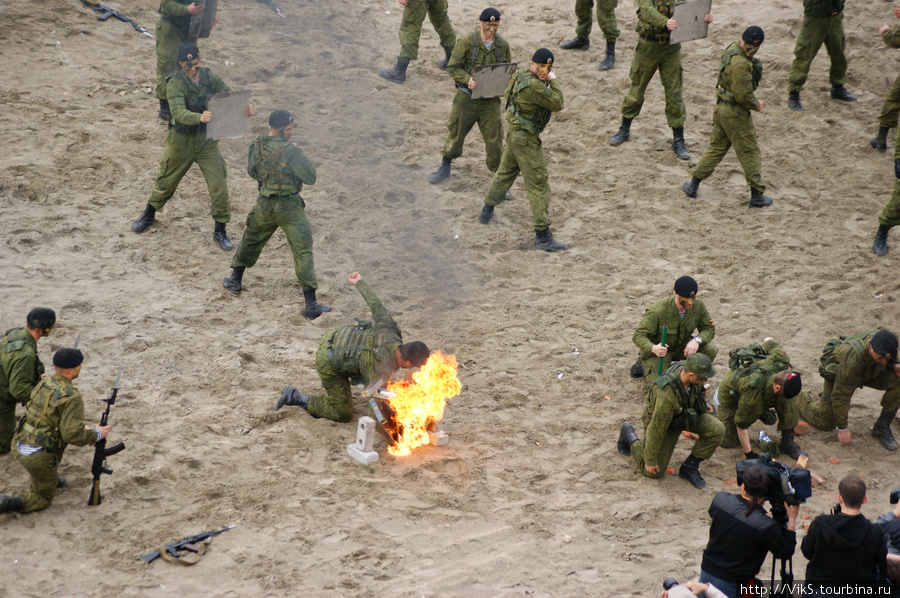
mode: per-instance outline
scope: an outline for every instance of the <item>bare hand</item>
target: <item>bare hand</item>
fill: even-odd
[[[403,6],[406,6],[407,4],[407,0],[398,0],[399,4]]]
[[[216,27],[218,21],[218,17],[216,15],[213,20],[210,26],[210,29],[212,29]]]
[[[477,85],[477,84],[474,79],[475,78],[470,77],[470,78],[467,85],[468,89],[473,90],[474,90]]]
[[[189,14],[193,15],[198,14],[204,10],[205,10],[205,5],[197,5],[196,3],[192,3],[186,7]]]
[[[900,18],[900,6],[896,6],[894,10],[894,16],[898,18]]]
[[[555,73],[551,71],[548,74],[548,80],[555,80],[557,77]]]
[[[664,357],[667,353],[668,345],[656,344],[651,349],[652,354],[658,357]]]
[[[669,19],[666,24],[666,28],[670,31],[676,29],[678,25],[676,20],[674,19]]]
[[[837,436],[838,440],[842,443],[847,444],[851,442],[851,433],[849,429],[841,431],[840,430],[837,432]]]
[[[252,105],[248,105],[245,110],[245,114],[247,117],[251,117],[255,114],[255,110],[253,106]]]
[[[772,341],[775,340],[771,337],[765,337],[763,340],[764,343],[770,341]],[[762,101],[760,101],[760,105],[762,106]]]
[[[697,353],[700,345],[695,340],[691,340],[686,346],[684,350],[685,357],[696,353]]]
[[[710,14],[708,14],[704,17],[704,21],[707,23],[712,23],[713,21],[713,16],[710,12]]]
[[[212,115],[210,111],[205,111],[201,114],[200,121],[202,123],[207,123],[211,121],[212,119]]]
[[[649,473],[653,475],[655,475],[659,473],[659,466],[650,466],[645,464],[645,470]]]
[[[888,25],[887,24],[883,24],[879,26],[878,31],[879,35],[883,34],[885,30],[889,29]]]
[[[687,581],[686,583],[680,584],[687,588],[696,595],[706,592],[709,588],[708,584],[697,581]]]
[[[355,272],[349,275],[349,282],[355,286],[361,279],[361,275],[357,272]]]
[[[797,505],[785,505],[785,509],[788,517],[788,529],[794,529],[796,520],[799,513],[800,505],[796,504]]]
[[[706,405],[706,412],[709,413],[713,413],[714,411],[713,405],[707,402]]]

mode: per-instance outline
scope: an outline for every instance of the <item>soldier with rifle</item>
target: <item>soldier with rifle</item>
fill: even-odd
[[[84,357],[79,349],[65,348],[56,352],[53,357],[54,375],[42,378],[34,390],[27,411],[20,420],[14,440],[17,450],[17,458],[31,476],[31,486],[29,492],[16,496],[0,495],[0,513],[38,511],[50,506],[58,485],[57,469],[66,448],[70,443],[79,446],[93,444],[106,438],[110,430],[108,425],[89,426],[84,424],[84,406],[82,396],[72,383],[79,376]]]

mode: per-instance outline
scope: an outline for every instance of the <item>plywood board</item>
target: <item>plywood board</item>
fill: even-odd
[[[707,37],[709,24],[704,21],[705,16],[711,12],[712,0],[688,0],[674,4],[673,18],[678,24],[675,30],[671,31],[669,43],[674,44],[700,39]]]
[[[518,63],[497,63],[499,64],[481,65],[476,67],[473,77],[477,83],[476,87],[472,92],[472,98],[475,99],[499,97],[503,95],[508,84],[510,78],[516,69]]]
[[[207,125],[207,139],[220,139],[241,137],[247,134],[249,121],[246,115],[246,108],[250,102],[251,90],[246,90],[212,95],[209,100],[208,109],[212,115],[212,119]]]
[[[188,41],[195,44],[198,38],[208,38],[211,30],[213,21],[216,15],[217,7],[217,0],[195,0],[195,4],[200,5],[204,5],[205,9],[201,12],[192,16],[188,36]]]

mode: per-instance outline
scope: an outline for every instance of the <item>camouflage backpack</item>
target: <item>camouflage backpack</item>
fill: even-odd
[[[760,372],[766,379],[770,375],[792,367],[786,353],[780,350],[768,354],[760,343],[756,342],[733,349],[729,354],[729,368],[737,372],[737,379],[755,372]]]
[[[862,352],[866,344],[864,341],[868,335],[873,335],[883,328],[878,328],[874,330],[870,330],[850,335],[846,335],[830,339],[826,344],[821,355],[818,370],[823,379],[833,382],[840,367],[838,363],[832,360],[836,348],[845,343],[850,343],[854,345],[854,349],[858,352]]]

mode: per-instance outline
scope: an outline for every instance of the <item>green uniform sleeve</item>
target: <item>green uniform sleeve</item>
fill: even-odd
[[[185,91],[180,77],[172,77],[169,81],[166,89],[167,97],[172,117],[177,121],[185,125],[192,126],[200,124],[201,113],[193,112],[186,108],[185,97]]]
[[[375,321],[374,327],[384,324],[392,325],[396,327],[396,323],[390,315],[377,296],[362,279],[356,285],[356,287],[368,305]]]
[[[701,338],[703,344],[711,342],[715,336],[715,326],[703,302],[699,300],[695,302],[693,309],[698,309],[700,310],[698,314],[700,317],[697,326],[698,334]]]
[[[286,149],[289,153],[287,162],[291,169],[293,176],[301,181],[304,185],[313,185],[316,181],[316,169],[312,163],[299,147],[289,145]]]
[[[849,349],[842,357],[839,369],[834,380],[831,398],[836,426],[840,429],[846,429],[848,425],[848,414],[852,395],[858,387],[862,385],[864,381],[865,365],[862,361],[861,356]]]
[[[658,11],[651,0],[638,0],[638,14],[641,19],[657,28],[664,28],[669,20],[668,16],[664,15]]]
[[[754,94],[752,82],[752,74],[753,64],[751,60],[733,59],[729,64],[727,68],[730,81],[729,88],[733,94],[735,103],[751,111],[759,111],[759,103]]]
[[[61,439],[65,443],[80,446],[84,446],[96,440],[96,433],[92,430],[85,430],[83,400],[78,390],[74,390],[74,393],[61,401],[59,405],[60,411],[60,420],[59,427]]]
[[[750,374],[740,381],[736,389],[739,394],[739,399],[737,408],[734,419],[734,423],[738,428],[747,429],[760,418],[764,409],[766,388],[765,379],[761,376],[757,374]]]
[[[466,88],[470,77],[468,70],[468,58],[470,46],[470,36],[466,35],[458,38],[456,44],[452,50],[450,59],[446,70],[456,83]]]
[[[254,179],[257,179],[257,173],[256,169],[258,165],[256,157],[256,145],[255,140],[249,145],[248,156],[248,164],[247,171],[249,176]]]
[[[658,395],[655,408],[646,430],[644,457],[645,466],[657,466],[660,447],[674,416],[674,405],[678,402],[671,389],[655,387],[651,392],[657,392]]]
[[[230,91],[230,89],[219,76],[211,72],[209,74],[209,78],[211,90],[213,94],[225,93]]]
[[[174,0],[162,0],[159,11],[162,16],[169,17],[178,17],[191,15],[186,8],[191,2],[183,4]]]
[[[894,28],[890,28],[885,30],[881,35],[883,41],[888,47],[895,48],[900,48],[900,27],[896,27]]]
[[[657,343],[651,339],[659,337],[661,328],[660,315],[656,310],[649,309],[643,316],[632,338],[634,344],[639,348],[641,359],[649,359],[652,355],[652,346]]]
[[[34,376],[36,367],[37,357],[27,344],[23,349],[11,353],[9,361],[5,365],[8,369],[9,390],[8,388],[9,397],[12,401],[24,403],[28,401],[35,384]]]
[[[562,110],[564,105],[562,92],[556,79],[551,80],[549,86],[546,83],[535,77],[531,82],[528,88],[528,101],[536,105],[544,108],[552,112],[556,112]]]

